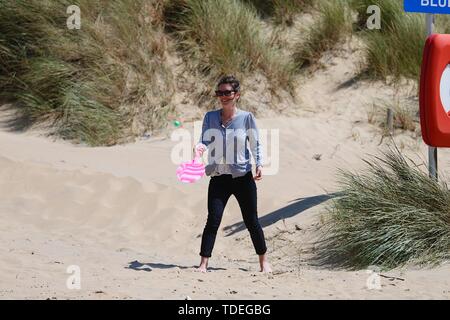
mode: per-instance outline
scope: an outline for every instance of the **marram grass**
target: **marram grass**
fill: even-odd
[[[293,59],[298,67],[302,67],[311,65],[317,63],[325,52],[334,49],[336,45],[343,41],[347,36],[351,35],[352,28],[351,13],[347,3],[342,0],[324,0],[317,3],[318,18],[307,31],[307,35],[305,40],[299,42],[294,49],[293,55]]]
[[[450,194],[446,182],[438,182],[428,177],[428,174],[402,155],[397,149],[389,149],[380,157],[374,157],[366,161],[367,169],[359,173],[340,170],[339,177],[341,191],[328,207],[326,218],[322,229],[324,238],[317,242],[317,261],[321,264],[327,264],[352,269],[360,269],[375,265],[385,269],[389,269],[409,264],[436,264],[450,259]]]

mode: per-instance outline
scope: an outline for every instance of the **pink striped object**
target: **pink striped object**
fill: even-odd
[[[205,168],[204,164],[200,161],[200,158],[197,154],[194,159],[192,161],[181,163],[179,167],[178,167],[176,171],[177,177],[181,182],[189,183],[193,183],[197,181],[202,178],[205,174]]]

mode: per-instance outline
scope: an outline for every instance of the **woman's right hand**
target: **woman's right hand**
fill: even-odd
[[[194,148],[194,154],[197,155],[201,157],[206,150],[207,148],[204,144],[201,143],[197,144]]]

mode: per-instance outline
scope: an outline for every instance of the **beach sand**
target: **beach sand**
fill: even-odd
[[[36,131],[16,132],[8,130],[4,120],[0,135],[0,261],[0,299],[214,299],[450,299],[450,264],[445,264],[434,269],[410,266],[385,272],[380,276],[381,288],[369,290],[366,282],[371,274],[368,270],[351,271],[335,270],[313,265],[310,259],[329,194],[337,190],[336,178],[337,168],[359,170],[365,166],[361,158],[380,153],[386,146],[386,138],[381,144],[381,130],[368,122],[367,105],[379,98],[391,99],[394,93],[392,88],[383,84],[352,80],[357,70],[344,52],[341,56],[329,57],[331,67],[316,72],[314,77],[299,84],[300,105],[296,116],[256,117],[260,129],[279,129],[279,168],[277,174],[267,175],[258,183],[258,210],[267,240],[269,258],[274,272],[270,275],[258,273],[258,260],[242,221],[240,210],[235,198],[231,198],[226,208],[210,263],[210,272],[202,274],[193,271],[199,260],[200,237],[206,220],[206,198],[209,176],[192,185],[180,183],[175,174],[177,165],[171,161],[171,153],[176,143],[167,134],[124,145],[90,148],[46,137]],[[427,147],[411,133],[398,133],[395,139],[397,146],[412,159],[426,159]],[[66,283],[69,277],[68,268],[74,265],[80,268],[81,289],[69,289]],[[439,164],[444,173],[450,162],[448,150],[439,149]],[[183,128],[193,133],[193,123],[185,123]],[[11,116],[2,108],[0,120]]]

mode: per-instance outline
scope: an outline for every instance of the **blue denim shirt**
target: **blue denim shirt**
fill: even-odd
[[[250,148],[256,167],[262,166],[261,148],[259,134],[254,115],[250,112],[238,109],[234,117],[226,127],[222,126],[221,121],[221,110],[208,111],[203,118],[202,131],[199,143],[207,146],[208,158],[208,162],[205,167],[205,172],[208,176],[220,174],[220,164],[224,163],[228,165],[227,172],[231,173],[233,178],[241,176],[252,170],[252,165],[250,159]]]

